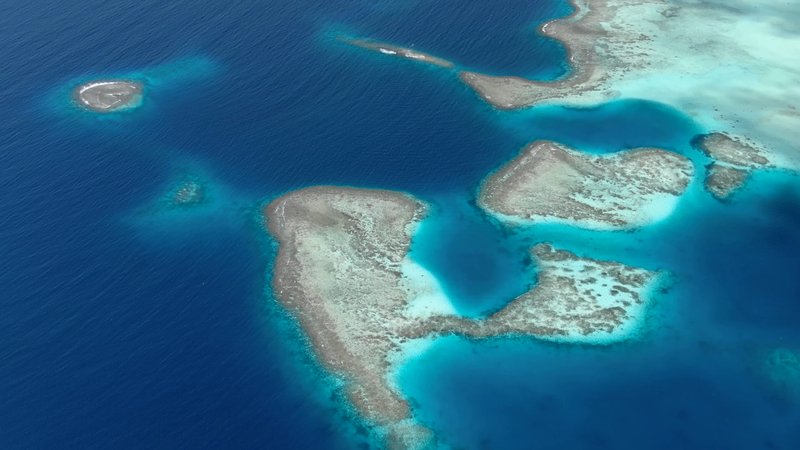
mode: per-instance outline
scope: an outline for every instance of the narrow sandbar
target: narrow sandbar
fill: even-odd
[[[451,61],[426,53],[409,48],[394,45],[377,41],[365,39],[341,39],[347,43],[362,48],[378,52],[385,55],[403,58],[421,62],[444,68],[451,68],[455,66]]]
[[[481,207],[508,223],[527,224],[553,222],[569,224],[586,228],[610,230],[640,227],[662,219],[671,213],[693,176],[693,165],[686,157],[664,150],[651,148],[635,149],[602,156],[586,154],[550,141],[537,141],[528,146],[520,155],[486,179],[480,190],[478,202]]]
[[[138,106],[141,102],[144,89],[144,85],[141,81],[127,80],[97,80],[82,84],[76,87],[73,92],[73,96],[77,103],[83,107],[95,112],[106,113],[132,108]]]

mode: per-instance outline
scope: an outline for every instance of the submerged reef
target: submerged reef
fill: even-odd
[[[421,268],[408,257],[413,231],[426,214],[427,205],[408,195],[389,191],[319,186],[291,192],[271,202],[264,210],[269,230],[280,245],[271,283],[277,298],[298,320],[322,363],[345,380],[348,396],[358,411],[386,434],[387,441],[397,448],[418,448],[431,441],[431,432],[413,421],[409,406],[391,377],[401,355],[416,342],[445,334],[459,334],[477,339],[506,335],[527,335],[569,342],[604,343],[627,339],[641,322],[650,290],[659,273],[615,263],[584,258],[542,243],[531,250],[539,269],[537,285],[490,316],[479,320],[457,316],[452,308],[441,304],[443,297],[433,276],[418,277]]]
[[[516,158],[486,179],[481,188],[478,201],[480,206],[506,222],[514,223],[558,222],[593,229],[625,229],[639,227],[666,217],[670,213],[692,179],[693,167],[691,161],[680,155],[663,150],[647,148],[630,150],[603,156],[585,154],[550,141],[538,141],[531,144]]]
[[[127,80],[97,80],[82,84],[76,87],[73,92],[73,97],[79,105],[94,112],[107,113],[135,107],[141,104],[144,89],[144,85],[141,81]]]
[[[205,188],[201,182],[197,179],[188,179],[175,186],[171,191],[169,197],[171,204],[176,207],[186,207],[196,205],[202,203],[206,198]]]
[[[204,176],[198,175],[194,173],[185,173],[180,175],[168,185],[157,201],[154,208],[162,212],[177,212],[200,209],[200,207],[207,206],[214,201],[218,199],[219,195],[213,195],[211,192],[215,190],[214,183]]]
[[[746,181],[749,176],[749,172],[742,169],[713,163],[708,166],[704,185],[706,190],[719,200],[726,200],[736,192]]]
[[[455,65],[451,61],[426,53],[411,49],[373,40],[363,39],[341,39],[347,43],[362,48],[378,52],[382,54],[409,59],[445,68],[451,68]]]
[[[796,150],[800,129],[796,125],[800,116],[800,90],[790,87],[800,85],[800,68],[795,55],[800,54],[800,29],[795,25],[800,16],[800,4],[767,1],[722,0],[667,2],[659,0],[573,0],[575,11],[571,16],[545,23],[539,33],[558,39],[568,48],[572,70],[564,78],[550,82],[535,81],[513,76],[493,76],[472,72],[461,72],[461,79],[478,92],[483,99],[500,109],[511,109],[546,103],[552,104],[587,105],[622,97],[647,99],[670,105],[693,117],[705,127],[750,138],[769,152],[776,167],[800,169],[800,154]]]
[[[763,373],[773,388],[790,401],[795,401],[800,402],[800,351],[784,348],[779,348],[766,353],[763,359],[762,366]]]
[[[707,155],[715,160],[707,169],[705,185],[707,190],[718,199],[723,200],[728,198],[744,185],[752,170],[775,167],[766,156],[766,151],[760,148],[754,143],[741,138],[735,138],[723,133],[712,133],[699,137],[694,144]]]

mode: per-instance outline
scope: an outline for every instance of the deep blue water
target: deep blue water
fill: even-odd
[[[589,233],[558,226],[511,232],[485,219],[470,202],[481,179],[534,138],[555,138],[597,153],[644,145],[663,145],[706,163],[688,144],[700,128],[678,112],[658,105],[628,100],[582,111],[551,107],[513,113],[499,113],[479,101],[452,73],[343,46],[336,33],[380,38],[439,54],[471,69],[552,78],[565,72],[563,47],[533,34],[538,22],[570,12],[564,1],[499,0],[495,2],[322,0],[197,2],[37,0],[25,4],[0,4],[0,120],[0,448],[351,448],[369,443],[363,425],[344,407],[333,382],[315,365],[298,332],[267,291],[272,247],[261,226],[258,205],[290,189],[322,183],[405,189],[432,203],[434,213],[415,242],[414,257],[435,273],[462,312],[476,316],[495,309],[531,284],[525,248],[544,239],[580,252],[674,271],[676,283],[660,302],[654,330],[637,343],[608,348],[562,347],[529,341],[442,342],[403,372],[404,387],[414,399],[420,419],[438,431],[445,443],[466,448],[798,448],[798,406],[770,389],[758,372],[758,352],[778,346],[800,346],[799,201],[795,177],[765,175],[756,179],[738,203],[716,204],[696,184],[676,217],[637,233]],[[79,80],[107,75],[144,77],[150,90],[139,110],[100,118],[70,106],[68,89]],[[188,173],[209,184],[209,203],[194,210],[164,210],[162,197]]]
[[[764,354],[775,347],[797,348],[800,335],[797,323],[800,306],[800,260],[795,252],[800,243],[796,230],[800,223],[800,193],[795,176],[765,175],[756,178],[753,188],[743,193],[735,207],[714,203],[699,189],[689,193],[678,214],[655,226],[632,233],[603,233],[577,232],[554,226],[518,233],[518,242],[554,241],[579,252],[668,270],[673,274],[667,292],[660,296],[641,339],[606,348],[539,343],[525,339],[501,339],[478,343],[452,338],[444,339],[401,371],[401,380],[422,421],[437,429],[448,444],[465,448],[617,449],[796,448],[800,443],[800,410],[798,400],[765,380]]]

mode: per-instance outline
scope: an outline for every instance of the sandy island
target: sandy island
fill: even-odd
[[[691,161],[680,155],[660,149],[635,149],[601,156],[586,154],[549,141],[539,141],[531,144],[517,157],[485,180],[480,191],[478,202],[481,207],[508,223],[521,223],[558,222],[593,229],[613,230],[639,227],[659,220],[669,215],[692,179],[693,167]]]
[[[390,191],[322,186],[291,192],[271,202],[264,210],[269,230],[280,246],[274,267],[273,288],[278,300],[296,317],[322,363],[345,380],[348,396],[358,411],[386,435],[387,442],[394,448],[419,448],[430,443],[433,434],[413,420],[411,410],[391,378],[399,357],[417,342],[444,334],[458,334],[479,339],[503,335],[527,335],[568,342],[605,343],[628,339],[641,323],[649,293],[658,273],[613,262],[591,260],[541,243],[531,250],[539,269],[537,286],[490,316],[479,320],[457,316],[433,277],[408,257],[413,232],[426,213],[426,204],[408,195]]]
[[[103,80],[99,81],[94,81],[82,84],[75,88],[73,92],[73,96],[80,105],[95,112],[107,113],[135,107],[141,103],[144,87],[143,82],[127,80]]]
[[[409,59],[445,68],[451,68],[455,66],[451,61],[426,53],[411,49],[373,40],[363,39],[350,39],[344,38],[343,41],[351,45],[385,54],[391,56]]]

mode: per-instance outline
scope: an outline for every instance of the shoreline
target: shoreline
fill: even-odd
[[[438,57],[434,55],[409,48],[370,39],[339,37],[341,41],[353,46],[369,50],[389,56],[420,62],[447,69],[455,67],[454,63],[446,59]]]

